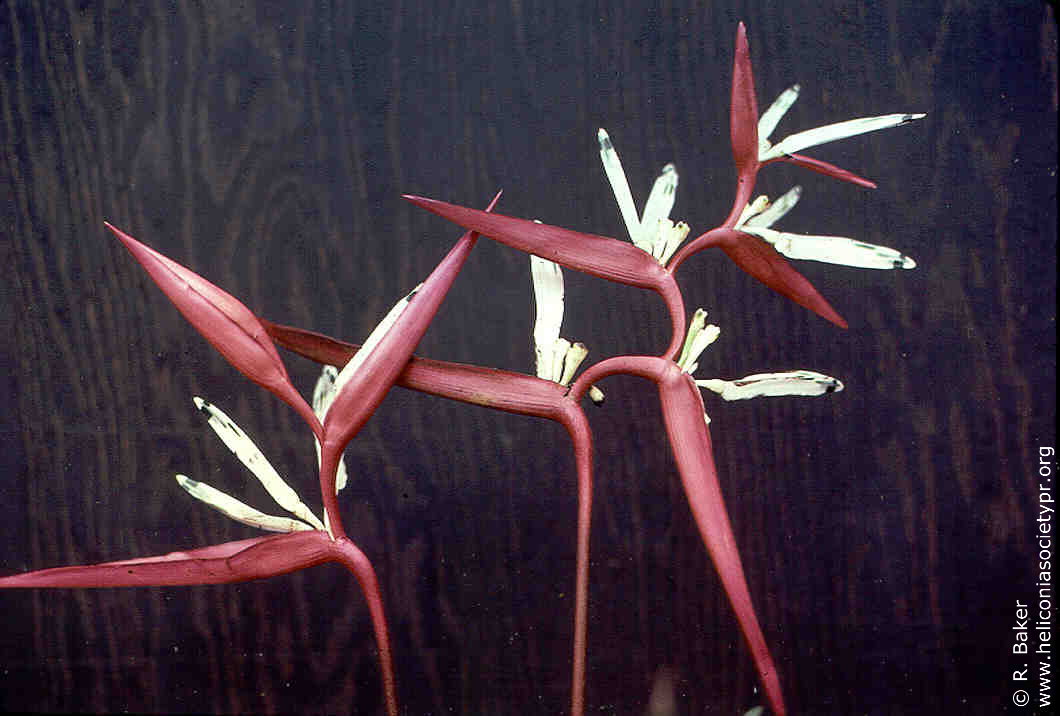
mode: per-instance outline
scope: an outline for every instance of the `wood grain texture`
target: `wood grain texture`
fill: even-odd
[[[614,237],[624,232],[594,148],[596,128],[608,128],[641,200],[662,164],[674,160],[682,177],[674,214],[700,231],[724,219],[733,190],[726,107],[735,23],[747,21],[760,105],[796,81],[803,92],[778,134],[868,114],[926,110],[924,122],[810,152],[878,181],[873,193],[788,167],[769,167],[759,189],[773,195],[801,182],[805,197],[783,226],[791,231],[843,234],[898,248],[918,260],[917,271],[871,273],[803,263],[799,266],[852,325],[845,334],[751,282],[719,255],[694,258],[678,274],[689,309],[703,305],[724,331],[698,371],[704,378],[806,367],[841,377],[848,389],[827,399],[708,403],[720,473],[754,597],[795,714],[995,713],[1010,655],[1011,605],[1031,594],[1036,448],[1055,439],[1057,22],[1043,3],[675,3],[308,3],[12,2],[0,6],[0,183],[5,277],[0,344],[10,399],[2,410],[3,572],[156,553],[250,536],[250,531],[192,502],[172,480],[178,470],[268,507],[268,496],[209,432],[190,401],[200,394],[233,416],[307,500],[315,490],[311,437],[290,410],[243,379],[200,339],[103,228],[106,219],[233,293],[262,316],[360,341],[394,301],[428,274],[460,232],[397,199],[405,191],[478,207],[503,186],[502,212]],[[395,391],[347,452],[352,484],[341,500],[349,532],[377,565],[393,625],[399,687],[408,714],[559,714],[567,701],[573,579],[575,490],[572,451],[560,427]],[[213,588],[0,592],[0,709],[37,712],[380,713],[381,704],[368,616],[352,578],[328,567],[269,581]],[[680,492],[651,385],[614,377],[606,406],[591,415],[599,453],[591,578],[588,699],[594,713],[643,714],[656,672],[674,674],[680,714],[736,713],[757,703],[753,668]],[[418,352],[428,356],[529,372],[532,311],[526,256],[481,241]],[[589,344],[591,357],[661,350],[669,335],[661,304],[651,294],[568,273],[565,334]],[[294,358],[287,362],[298,385],[311,389],[315,368]]]

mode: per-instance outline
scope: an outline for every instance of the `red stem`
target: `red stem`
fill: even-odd
[[[682,295],[673,274],[668,272],[665,280],[660,281],[657,291],[666,304],[671,319],[672,331],[671,343],[661,357],[676,359],[680,351],[685,338],[685,328],[686,322],[685,309]]]
[[[336,540],[334,548],[337,561],[353,573],[359,583],[367,601],[379,654],[380,668],[387,716],[398,716],[398,705],[392,655],[388,630],[383,603],[376,573],[366,555],[348,538],[343,537]]]
[[[588,608],[588,579],[593,488],[592,480],[593,448],[591,432],[585,414],[575,401],[565,400],[561,420],[568,432],[574,445],[577,472],[578,494],[575,603],[571,703],[570,716],[583,716],[585,707],[585,685]]]
[[[621,374],[637,376],[659,383],[665,373],[674,363],[667,359],[654,356],[632,355],[611,357],[591,366],[572,384],[569,395],[572,400],[576,402],[580,401],[591,386],[603,379],[612,375]]]
[[[341,460],[343,446],[333,441],[325,440],[321,445],[321,460],[319,478],[322,500],[327,519],[327,525],[333,539],[338,540],[346,538],[339,511],[335,486],[338,467]]]
[[[742,212],[749,202],[755,186],[757,173],[760,165],[756,161],[738,175],[734,201],[728,217],[719,228],[734,228]]]

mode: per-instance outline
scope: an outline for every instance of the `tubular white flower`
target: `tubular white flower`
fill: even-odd
[[[682,367],[685,372],[692,375],[698,368],[698,358],[706,348],[717,340],[720,335],[720,328],[716,325],[708,323],[691,344],[689,350],[688,363]]]
[[[337,394],[336,385],[338,374],[338,370],[335,366],[325,365],[315,385],[312,398],[312,408],[318,419],[323,423],[324,418],[334,399]],[[348,482],[348,473],[344,457],[340,457],[336,478],[336,493],[344,489]],[[318,440],[314,439],[314,443],[319,470],[321,460],[321,448]]]
[[[770,146],[768,140],[780,121],[797,99],[800,91],[800,85],[796,84],[782,92],[769,108],[759,117],[758,130],[760,153],[768,150]]]
[[[657,222],[657,230],[652,249],[652,255],[664,266],[688,236],[690,228],[684,221],[675,224],[665,217]]]
[[[535,299],[536,313],[533,335],[535,351],[535,367],[537,377],[549,380],[554,380],[557,342],[559,338],[564,312],[564,283],[561,268],[555,263],[531,254],[530,259],[532,281]],[[560,359],[562,366],[562,355]]]
[[[737,225],[738,229],[741,225],[761,227],[769,227],[782,218],[796,205],[802,194],[802,187],[797,185],[770,204],[768,197],[759,197],[753,204],[749,205],[746,218],[741,216],[741,220]],[[753,210],[763,198],[765,202],[757,207],[757,211]]]
[[[536,312],[533,334],[535,357],[535,372],[537,377],[568,386],[588,353],[587,347],[581,342],[574,343],[560,336],[564,311],[564,282],[561,268],[552,261],[530,255],[531,274],[535,300]],[[590,390],[590,399],[599,405],[603,400],[603,393],[594,386]]]
[[[807,148],[870,132],[899,126],[924,117],[925,113],[901,113],[853,119],[820,127],[790,135],[774,145],[769,145],[767,140],[763,149],[761,136],[759,160],[763,162],[796,153]]]
[[[318,419],[322,421],[334,400],[336,394],[335,385],[339,371],[335,366],[325,365],[314,387],[311,404],[312,408]]]
[[[737,221],[735,226],[739,227],[752,218],[757,216],[770,206],[769,197],[765,195],[761,195],[755,199],[744,207]]]
[[[757,236],[771,244],[782,255],[799,260],[812,260],[851,267],[886,270],[899,268],[914,269],[917,263],[911,258],[893,249],[840,236],[805,235],[779,231],[769,228],[793,208],[801,196],[802,190],[800,186],[795,186],[770,205],[767,197],[760,197],[746,207],[736,228],[741,231]]]
[[[565,352],[562,372],[558,380],[561,385],[565,386],[569,385],[581,364],[588,355],[588,348],[582,343],[578,342],[571,345]]]
[[[679,179],[675,166],[671,163],[666,164],[655,181],[644,208],[643,214],[639,216],[630,190],[627,178],[611,139],[602,127],[598,132],[601,160],[631,240],[634,245],[650,254],[664,265],[677,249],[688,233],[687,225],[682,222],[674,226],[669,217],[673,207]]]
[[[733,381],[714,379],[695,380],[697,386],[710,390],[728,401],[767,396],[815,396],[843,390],[843,384],[835,378],[814,371],[801,370],[789,372],[756,374]],[[700,307],[693,315],[680,356],[675,363],[686,374],[691,375],[698,369],[698,359],[705,348],[717,340],[720,334],[718,326],[706,323],[707,312]],[[708,414],[704,411],[704,419],[708,425],[711,421]]]
[[[179,485],[191,495],[234,520],[264,530],[276,532],[289,532],[319,529],[297,519],[268,515],[207,484],[196,481],[184,475],[179,474],[175,476]]]
[[[718,394],[726,401],[740,400],[758,397],[785,396],[818,396],[843,390],[844,386],[838,379],[814,371],[801,370],[790,372],[755,374],[733,381],[716,379],[696,380],[697,385]]]
[[[645,205],[640,225],[641,237],[641,243],[653,247],[657,242],[658,227],[661,220],[668,220],[674,204],[676,191],[678,184],[678,176],[674,164],[668,163],[663,168],[660,175],[656,179]]]
[[[222,410],[198,397],[194,397],[194,403],[199,411],[207,417],[208,423],[221,440],[256,477],[279,506],[317,529],[323,529],[324,526],[301,500],[295,491],[277,472],[250,438]]]
[[[552,352],[553,362],[549,372],[549,380],[556,382],[561,382],[567,353],[571,347],[571,341],[561,337],[556,339]]]
[[[917,263],[911,258],[893,249],[860,241],[845,237],[794,234],[756,226],[744,226],[739,230],[758,236],[773,245],[778,252],[792,259],[816,261],[853,267],[883,270],[890,269],[914,269]]]
[[[861,134],[898,126],[925,117],[925,113],[901,113],[855,119],[832,124],[793,134],[774,144],[768,140],[778,124],[799,96],[800,86],[796,84],[781,93],[771,106],[760,116],[758,125],[759,147],[759,161],[763,162],[796,153],[807,148]]]
[[[600,154],[605,173],[611,185],[623,219],[632,242],[641,249],[649,251],[651,247],[641,243],[640,222],[625,173],[618,155],[606,130],[601,127],[598,131],[598,140],[600,147]]]
[[[720,328],[713,324],[706,324],[705,320],[708,313],[700,307],[694,314],[687,332],[680,356],[676,362],[679,368],[684,372],[691,375],[698,367],[698,360],[703,351],[710,345],[717,340],[720,334]]]
[[[707,315],[706,309],[701,308],[697,308],[689,324],[682,350],[676,363],[679,367],[688,363],[688,359],[689,349],[698,334],[702,331],[706,324],[705,320]]]

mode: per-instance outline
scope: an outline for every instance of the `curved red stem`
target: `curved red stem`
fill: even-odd
[[[334,543],[335,560],[344,565],[355,577],[359,583],[367,601],[378,650],[383,690],[387,716],[398,716],[398,705],[392,655],[386,617],[377,577],[371,563],[364,553],[350,540],[344,537]]]
[[[588,579],[593,488],[592,480],[593,458],[593,448],[591,432],[585,414],[575,401],[565,400],[561,419],[574,445],[578,486],[575,602],[571,702],[570,716],[583,716],[585,707],[585,685],[588,611]]]
[[[339,510],[335,486],[338,468],[342,455],[343,445],[339,445],[333,441],[325,440],[321,445],[321,458],[319,474],[319,483],[321,491],[321,496],[327,520],[327,526],[333,539],[345,538],[346,534],[343,527]]]

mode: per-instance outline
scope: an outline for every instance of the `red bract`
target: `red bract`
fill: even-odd
[[[321,531],[308,531],[248,539],[163,555],[122,560],[91,565],[51,568],[0,578],[0,588],[83,588],[173,586],[234,583],[281,575],[329,562],[341,563],[354,574],[366,598],[378,647],[388,716],[397,716],[396,690],[387,627],[377,578],[369,561],[360,549],[348,539],[334,540]]]
[[[49,568],[0,578],[0,588],[85,588],[171,586],[234,583],[281,575],[329,562],[341,563],[354,574],[364,593],[372,620],[375,639],[378,646],[384,695],[388,716],[397,716],[396,690],[387,627],[377,578],[367,557],[348,539],[334,540],[321,531],[307,531],[242,540],[157,556],[136,558],[89,565]]]
[[[827,162],[799,154],[790,154],[777,161],[785,161],[811,170],[819,173],[867,188],[874,189],[878,187],[874,182]]]
[[[713,561],[748,644],[770,705],[776,716],[782,716],[786,713],[779,677],[756,615],[717,476],[710,436],[704,417],[704,408],[699,391],[691,377],[678,371],[675,365],[659,384],[660,399],[667,431],[684,490],[702,539]]]
[[[401,315],[358,369],[357,373],[336,397],[325,418],[325,445],[334,444],[340,450],[348,443],[379,404],[403,368],[422,337],[474,245],[477,234],[469,232],[462,236],[448,254],[416,292],[409,307]]]
[[[421,339],[473,247],[478,235],[470,231],[463,235],[417,291],[410,306],[401,314],[336,397],[324,420],[324,436],[321,442],[322,463],[320,477],[322,494],[332,529],[338,537],[343,534],[335,497],[336,472],[342,451],[380,404]],[[491,210],[501,196],[499,192],[489,204],[487,211]]]
[[[395,385],[437,396],[517,414],[556,419],[562,412],[562,402],[568,391],[557,383],[525,374],[474,365],[434,360],[412,355],[396,378]],[[263,324],[271,337],[278,345],[321,364],[341,366],[356,354],[360,347],[319,333],[300,328],[273,323],[263,319]]]
[[[810,282],[792,267],[790,263],[765,241],[758,237],[735,230],[720,229],[707,233],[705,245],[719,246],[732,261],[745,272],[778,293],[807,308],[845,330],[849,325],[820,294]]]
[[[598,235],[588,234],[537,222],[484,212],[428,198],[404,195],[405,199],[452,222],[517,249],[591,275],[624,284],[653,290],[663,298],[670,313],[673,331],[671,343],[664,355],[674,355],[684,336],[684,311],[683,300],[672,275],[647,253],[624,241]]]
[[[284,574],[320,564],[333,558],[333,542],[324,532],[307,531],[248,539],[163,555],[108,562],[92,565],[49,568],[0,578],[0,588],[15,587],[49,587],[86,588],[152,586],[181,586],[207,584],[235,583]]]
[[[671,361],[645,356],[621,356],[606,360],[591,367],[583,373],[571,388],[571,397],[577,399],[593,384],[610,375],[627,374],[645,378],[657,384],[666,429],[688,502],[702,539],[715,566],[750,649],[772,709],[779,716],[786,713],[778,675],[756,616],[718,479],[701,396],[693,380]]]
[[[432,199],[404,194],[405,199],[452,222],[529,254],[536,255],[564,266],[602,278],[633,286],[655,290],[667,279],[665,270],[651,256],[627,242],[608,237],[584,233],[532,221],[484,212]]]
[[[738,25],[734,56],[730,120],[730,132],[734,161],[737,171],[737,189],[733,207],[723,226],[728,227],[734,226],[752,193],[759,165],[758,113],[750,55],[745,26],[742,22]]]
[[[229,294],[192,271],[138,241],[107,222],[106,227],[121,241],[188,321],[236,368],[253,381],[276,395],[297,411],[318,437],[322,436],[322,426],[310,407],[294,387],[276,350],[258,319],[246,306]]]

